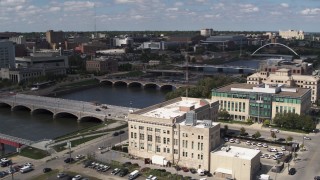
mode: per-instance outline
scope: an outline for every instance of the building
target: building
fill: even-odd
[[[307,88],[311,89],[311,102],[315,104],[318,100],[320,93],[319,88],[320,90],[320,78],[319,76],[309,75],[300,75],[301,71],[307,72],[307,70],[301,69],[292,68],[291,70],[289,69],[283,68],[281,69],[275,70],[275,72],[271,72],[271,73],[263,71],[255,73],[247,77],[247,83],[250,84],[258,84],[262,83],[269,84],[284,84],[288,86],[296,87]],[[294,73],[294,70],[296,70],[296,73]]]
[[[180,97],[136,111],[128,115],[128,121],[129,145],[128,150],[131,155],[144,158],[163,157],[164,160],[169,163],[187,167],[199,168],[209,170],[210,166],[209,162],[210,158],[210,152],[216,148],[220,143],[220,123],[211,122],[217,120],[218,102],[209,100],[192,98]]]
[[[49,44],[50,44],[51,48],[56,49],[60,48],[61,46],[61,44],[63,44],[65,40],[64,39],[64,35],[63,31],[58,31],[48,30],[46,33],[46,39]]]
[[[200,31],[200,35],[206,37],[208,37],[213,35],[213,29],[201,29]]]
[[[233,146],[229,146],[221,148],[223,149],[211,153],[210,164],[210,172],[216,175],[215,177],[223,179],[227,179],[227,178],[239,180],[254,180],[256,174],[260,169],[261,165],[260,160],[260,150],[257,150],[239,147]]]
[[[0,40],[0,68],[12,68],[14,67],[15,59],[15,48],[13,42],[5,40]]]
[[[285,39],[293,39],[304,40],[305,38],[305,34],[302,30],[298,31],[294,30],[283,31],[279,30],[279,36],[280,36]]]
[[[113,73],[118,71],[118,61],[114,59],[108,59],[101,57],[102,58],[97,58],[94,60],[87,60],[86,63],[86,71],[91,72],[109,73]]]
[[[211,36],[206,39],[207,40],[200,42],[203,44],[211,44],[222,45],[220,44],[226,45],[230,44],[231,41],[234,45],[247,45],[248,43],[248,38],[242,35],[220,35],[218,36]]]
[[[122,37],[124,38],[119,37],[115,37],[114,39],[113,37],[113,46],[116,47],[130,47],[133,43],[133,39],[130,37]]]
[[[228,111],[232,119],[244,121],[244,120],[251,119],[257,122],[262,121],[267,119],[272,120],[277,113],[283,113],[290,112],[300,114],[305,114],[308,112],[311,105],[311,90],[306,88],[293,87],[288,87],[282,84],[258,84],[233,83],[220,88],[212,90],[212,100],[219,101],[220,104],[219,109]]]
[[[164,50],[166,47],[166,42],[162,41],[160,42],[144,42],[137,48],[140,49],[144,49],[159,50]]]
[[[10,41],[14,42],[16,44],[25,44],[26,42],[26,38],[23,36],[13,36],[15,37],[10,37],[9,40]]]
[[[267,72],[270,74],[274,74],[277,70],[285,68],[285,69],[289,69],[291,74],[296,75],[312,75],[313,70],[312,63],[302,62],[304,61],[300,59],[296,59],[292,61],[279,58],[281,59],[267,59],[267,61],[263,61],[266,63],[260,63],[260,71]]]

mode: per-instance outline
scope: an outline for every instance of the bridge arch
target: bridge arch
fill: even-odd
[[[12,111],[23,110],[27,110],[31,112],[33,110],[29,107],[24,105],[14,105],[13,107],[12,105],[12,109],[11,107]]]
[[[143,84],[139,82],[130,82],[129,84],[128,82],[128,87],[143,87]]]
[[[127,82],[123,81],[115,81],[114,84],[114,86],[128,86]]]
[[[144,86],[145,90],[147,88],[160,89],[160,86],[158,84],[154,83],[146,83]]]
[[[261,49],[267,46],[272,45],[280,45],[287,48],[288,49],[296,55],[299,56],[293,49],[286,45],[279,43],[270,43],[266,44],[260,47],[250,55],[252,56]]]
[[[65,117],[71,117],[76,119],[80,118],[75,114],[67,112],[59,112],[53,115],[54,120],[55,119]]]
[[[104,120],[93,116],[85,116],[78,119],[79,122],[88,122],[86,121],[94,122],[98,122],[99,123],[104,122]]]
[[[48,114],[48,113],[52,115],[54,115],[54,112],[48,109],[38,108],[37,109],[33,109],[32,114]]]
[[[7,107],[11,108],[11,104],[6,103],[4,102],[0,102],[0,107]]]
[[[173,90],[177,88],[173,85],[169,84],[165,84],[161,86],[160,89],[161,90]]]
[[[112,81],[108,80],[102,80],[99,82],[107,85],[113,85],[114,83]]]

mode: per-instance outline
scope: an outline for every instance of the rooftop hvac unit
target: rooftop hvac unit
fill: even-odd
[[[212,125],[212,120],[203,120],[203,123],[205,127],[211,127]]]
[[[195,111],[190,111],[186,113],[186,119],[185,123],[186,125],[195,126],[197,121],[196,115]]]

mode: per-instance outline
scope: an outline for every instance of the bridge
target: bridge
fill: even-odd
[[[35,143],[34,142],[34,141],[24,139],[8,135],[0,133],[0,151],[4,151],[4,146],[5,144],[8,145],[18,148],[19,148],[24,145],[28,145],[29,146]]]
[[[267,44],[266,44],[260,47],[251,54],[251,56],[257,56],[257,54],[256,53],[263,48],[267,46],[274,45],[279,45],[284,47],[288,49],[297,56],[299,56],[299,54],[293,50],[293,49],[286,45],[279,43],[269,43]]]
[[[172,90],[187,86],[188,85],[184,82],[180,81],[164,80],[152,79],[147,79],[139,78],[141,79],[123,78],[104,78],[102,77],[97,79],[101,82],[99,83],[105,83],[110,84],[114,86],[120,85],[124,85],[128,87],[134,87],[138,86],[143,88],[147,88],[166,89],[172,89]]]
[[[52,114],[54,119],[57,118],[70,115],[77,118],[78,122],[84,121],[86,120],[95,119],[102,122],[109,118],[110,119],[119,119],[119,117],[125,117],[129,112],[132,108],[127,107],[123,107],[111,105],[106,105],[100,106],[94,103],[58,98],[31,95],[19,94],[13,94],[5,96],[3,94],[0,98],[0,106],[10,106],[12,111],[15,111],[21,109],[26,109],[30,110],[31,114],[47,112]]]

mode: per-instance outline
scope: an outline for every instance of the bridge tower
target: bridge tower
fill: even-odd
[[[4,143],[0,143],[0,151],[4,151],[5,150]]]

